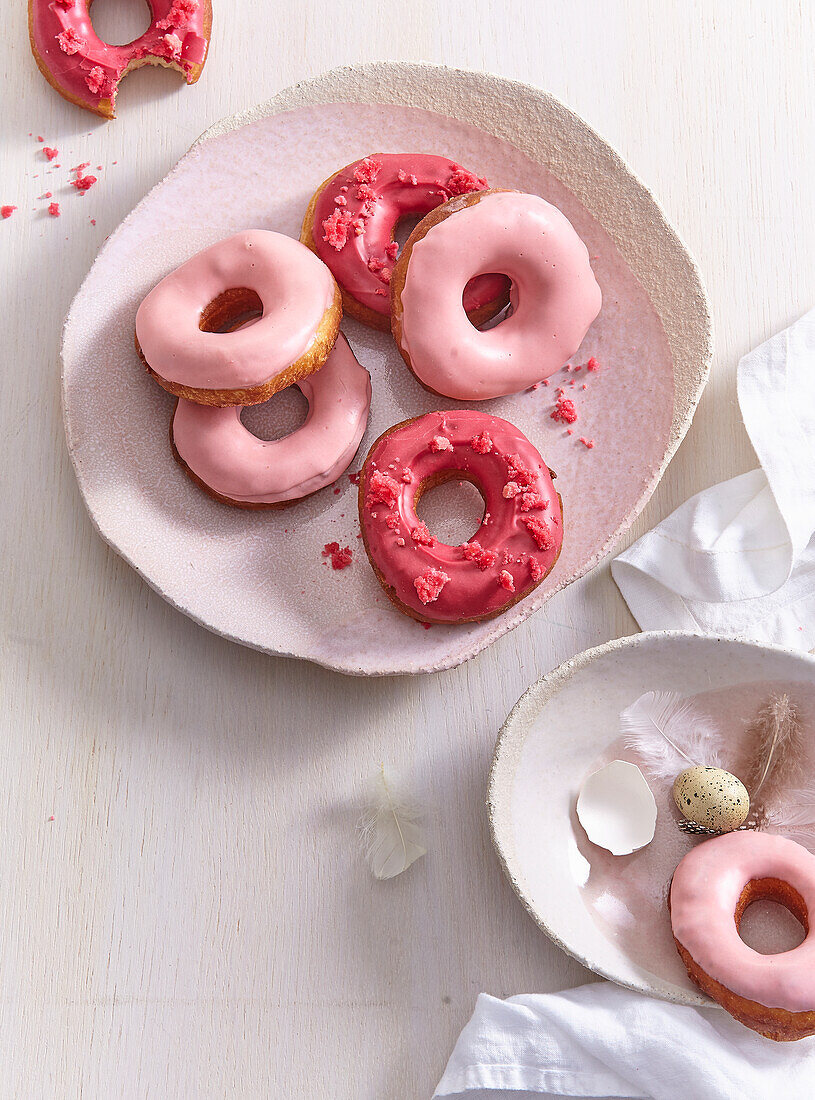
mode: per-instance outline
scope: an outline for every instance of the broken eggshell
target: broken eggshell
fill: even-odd
[[[654,797],[640,769],[631,762],[615,760],[588,776],[581,786],[576,805],[577,816],[590,841],[616,855],[626,855],[645,847],[654,837],[657,809]]]

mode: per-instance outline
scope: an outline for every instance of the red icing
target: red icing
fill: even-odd
[[[350,565],[352,561],[353,553],[349,547],[340,548],[338,541],[326,544],[322,552],[322,556],[330,558],[331,566],[333,570],[341,570]]]
[[[447,158],[424,154],[375,154],[342,169],[322,191],[315,208],[313,240],[317,253],[329,267],[340,285],[357,301],[385,317],[390,313],[389,295],[383,294],[381,284],[388,284],[399,247],[392,238],[397,224],[402,218],[425,214],[455,195],[486,188],[486,182]],[[465,291],[464,304],[468,312],[500,296],[507,286],[503,276],[485,275],[471,282]]]
[[[51,216],[56,217],[60,216],[60,208],[58,202],[53,202],[49,204],[48,211]]]
[[[0,216],[4,219],[8,219],[17,208],[15,205],[4,205],[0,207]]]
[[[419,599],[424,605],[437,600],[444,586],[451,579],[445,572],[428,567],[421,575],[416,577],[413,582]]]
[[[548,468],[532,444],[517,428],[504,420],[471,410],[455,410],[424,415],[396,429],[377,442],[364,468],[361,520],[371,560],[399,601],[421,617],[427,615],[432,621],[453,623],[497,613],[531,589],[550,571],[557,557],[562,537],[560,504]],[[472,540],[456,547],[436,540],[415,514],[414,499],[426,482],[440,474],[473,480],[485,498],[485,518]],[[434,596],[424,583],[428,571],[448,578]],[[411,484],[398,481],[384,470],[412,472]],[[491,441],[489,449],[474,448],[473,439],[486,437]],[[449,448],[434,450],[430,444],[439,437],[449,442]],[[553,522],[551,528],[539,518],[544,509]],[[508,484],[515,486],[508,496],[503,495]],[[387,509],[377,508],[377,503],[387,503]],[[506,572],[513,587],[501,576]],[[524,568],[512,575],[518,564]]]
[[[551,419],[561,422],[572,423],[576,421],[577,417],[577,412],[573,401],[561,394],[557,399],[555,406],[550,415]]]

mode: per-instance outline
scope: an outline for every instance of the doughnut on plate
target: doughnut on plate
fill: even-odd
[[[531,916],[557,945],[599,975],[639,991],[686,1005],[713,1005],[690,980],[674,944],[667,902],[669,884],[677,864],[698,840],[678,830],[671,786],[647,777],[657,804],[656,834],[651,844],[629,856],[614,856],[589,842],[575,815],[576,797],[585,778],[613,759],[639,760],[618,741],[620,712],[646,691],[672,691],[695,698],[698,707],[715,721],[725,740],[727,766],[740,773],[748,756],[745,729],[771,691],[786,691],[799,706],[808,745],[800,787],[810,787],[815,779],[815,659],[810,654],[727,639],[680,632],[651,632],[617,640],[579,654],[527,689],[508,717],[498,738],[489,781],[488,808],[493,842],[510,883]],[[745,911],[741,930],[749,945],[766,953],[796,947],[804,932],[784,909],[759,901]]]
[[[267,652],[304,658],[346,673],[374,675],[442,670],[470,658],[540,608],[552,594],[592,568],[616,545],[644,506],[687,429],[709,371],[713,338],[707,303],[696,266],[653,198],[608,145],[557,100],[535,89],[491,76],[424,65],[387,62],[343,68],[288,89],[273,100],[212,127],[109,237],[70,308],[63,341],[63,402],[68,445],[83,496],[98,532],[170,603],[220,635]],[[489,179],[490,185],[538,193],[561,208],[587,243],[605,303],[574,362],[596,356],[603,368],[566,389],[580,411],[573,437],[550,417],[554,386],[571,376],[553,375],[552,386],[481,404],[483,410],[516,423],[556,472],[568,522],[562,556],[546,583],[504,615],[486,622],[426,630],[393,608],[376,581],[357,539],[356,488],[348,479],[286,510],[253,514],[211,501],[182,473],[166,444],[173,400],[146,375],[133,350],[133,321],[139,301],[158,280],[201,247],[241,229],[258,226],[296,236],[312,190],[344,164],[379,150],[442,152]],[[391,337],[344,318],[342,327],[373,382],[370,424],[351,472],[357,470],[371,443],[390,425],[454,403],[425,392],[408,372]],[[320,552],[334,540],[356,551],[350,568],[332,572]],[[292,411],[293,397],[283,396],[275,409]],[[591,451],[578,442],[580,435],[595,441]]]

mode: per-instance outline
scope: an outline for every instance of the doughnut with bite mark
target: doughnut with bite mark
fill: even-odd
[[[136,315],[136,348],[149,372],[169,392],[197,403],[219,407],[258,404],[321,367],[335,342],[342,314],[341,295],[328,268],[298,241],[283,235],[263,230],[249,230],[225,239],[197,254],[162,280],[143,300]],[[260,313],[256,323],[235,329],[235,318]]]
[[[430,392],[458,400],[484,400],[516,393],[551,375],[575,354],[601,307],[602,295],[590,265],[586,247],[564,214],[540,197],[512,191],[492,190],[459,196],[432,211],[416,226],[396,264],[390,284],[392,332],[404,360],[419,382]],[[490,330],[480,331],[471,324],[462,306],[462,292],[469,281],[487,272],[500,272],[512,279],[512,314]]]
[[[676,946],[691,979],[716,1002],[747,1027],[775,1041],[791,1041],[815,1034],[815,928],[809,917],[815,910],[815,855],[787,837],[745,829],[702,842],[684,857],[674,873],[669,896],[671,925]],[[754,900],[770,899],[786,907],[806,929],[806,937],[797,948],[775,954],[762,954],[752,949],[739,936],[739,926],[745,910]]]
[[[148,64],[170,67],[182,73],[189,85],[200,78],[206,58],[211,30],[212,12],[210,0],[147,0],[152,22],[144,34],[125,46],[105,43],[95,32],[89,14],[92,0],[29,0],[29,34],[32,53],[43,76],[66,100],[108,119],[115,118],[115,101],[120,81],[129,71]]]
[[[563,537],[562,502],[554,487],[550,470],[529,440],[510,422],[475,411],[462,409],[430,413],[392,427],[371,446],[359,480],[359,513],[364,545],[374,571],[388,597],[402,612],[422,622],[450,624],[484,620],[503,612],[530,593],[549,574],[559,556]],[[478,530],[469,541],[457,547],[438,541],[416,515],[415,506],[424,491],[448,479],[472,481],[485,501],[485,514]]]
[[[301,240],[329,266],[341,289],[345,313],[370,326],[390,332],[390,279],[398,249],[394,236],[398,224],[404,218],[424,215],[453,197],[487,188],[487,182],[446,157],[426,154],[390,154],[376,153],[348,165],[321,184],[310,201],[302,226]],[[486,273],[464,288],[463,306],[473,324],[481,324],[495,315],[508,303],[509,282],[504,276]]]

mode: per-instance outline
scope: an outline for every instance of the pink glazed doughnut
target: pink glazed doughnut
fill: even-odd
[[[33,55],[43,76],[64,98],[105,118],[115,118],[115,101],[120,80],[131,70],[147,64],[157,64],[176,69],[184,75],[188,84],[195,83],[200,77],[207,54],[212,18],[210,0],[147,0],[152,22],[145,33],[128,45],[112,45],[101,40],[95,32],[89,14],[92,0],[29,0],[29,35]]]
[[[587,249],[564,214],[540,197],[518,192],[492,190],[457,197],[428,214],[410,236],[391,278],[392,330],[404,360],[419,382],[431,392],[459,400],[485,400],[515,393],[551,375],[575,354],[601,307],[601,292],[591,268]],[[469,280],[486,272],[501,272],[512,279],[512,315],[485,332],[473,328],[462,306],[462,293]]]
[[[552,474],[531,442],[512,423],[470,409],[431,413],[392,427],[373,444],[364,464],[359,484],[359,509],[362,535],[369,560],[387,595],[401,611],[423,622],[451,624],[483,620],[503,612],[530,593],[551,572],[560,552],[563,535],[561,500],[553,485]],[[468,480],[477,486],[486,504],[481,526],[470,541],[456,547],[436,540],[416,514],[415,505],[425,490],[449,479]]]
[[[815,1033],[815,928],[810,923],[809,914],[815,912],[815,856],[796,842],[778,835],[745,829],[702,842],[684,857],[674,873],[669,900],[672,929],[677,948],[693,981],[744,1025],[771,1039],[783,1041],[798,1039]],[[743,913],[754,900],[771,899],[787,907],[808,932],[799,947],[777,954],[762,954],[753,950],[739,936],[739,926]]]
[[[389,284],[399,246],[393,236],[401,219],[424,215],[455,196],[485,189],[488,183],[445,156],[410,153],[386,154],[376,153],[348,165],[324,182],[313,195],[303,221],[301,240],[328,265],[342,290],[344,312],[368,325],[390,332],[390,299]],[[486,321],[506,305],[508,298],[508,280],[500,275],[483,275],[464,289],[463,304],[474,325]]]
[[[263,441],[248,431],[240,419],[240,409],[205,406],[179,399],[170,429],[174,455],[190,477],[214,499],[242,508],[255,509],[278,507],[302,498],[334,482],[350,465],[366,428],[371,396],[370,376],[358,362],[342,334],[321,369],[297,383],[309,404],[307,419],[301,427],[281,440]]]
[[[136,347],[144,363],[160,385],[177,396],[203,404],[219,406],[243,406],[260,403],[321,367],[335,341],[342,313],[340,293],[328,268],[296,239],[265,230],[248,230],[225,239],[197,254],[162,280],[144,299],[136,314]],[[260,316],[256,323],[235,328],[236,322],[253,314]]]

